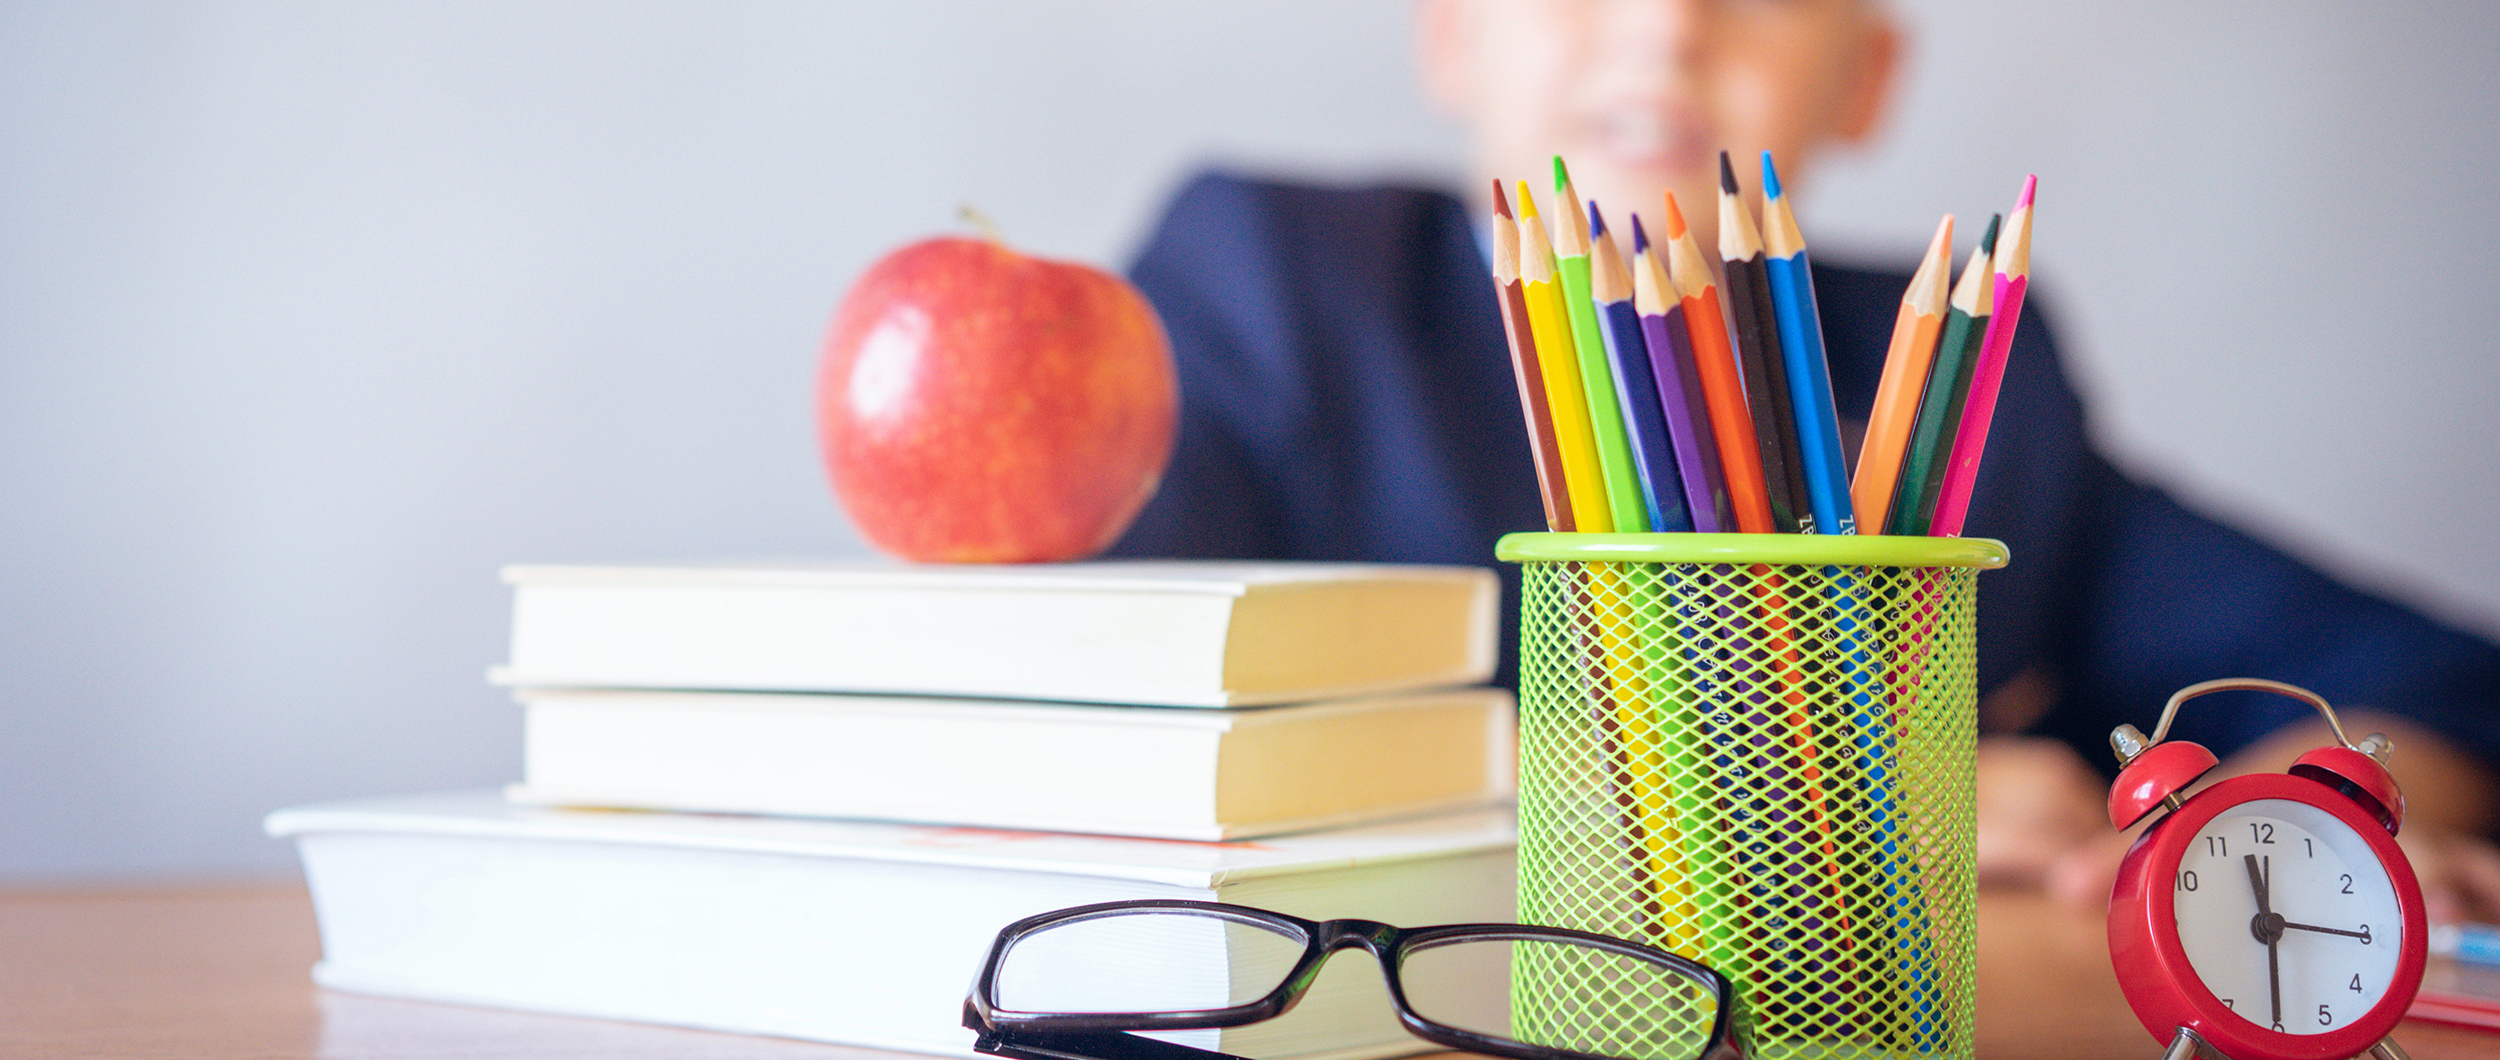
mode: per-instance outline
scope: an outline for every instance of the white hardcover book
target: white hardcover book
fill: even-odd
[[[1022,917],[1077,904],[1129,898],[1192,898],[1236,902],[1313,918],[1361,917],[1405,925],[1512,920],[1516,830],[1508,810],[1470,811],[1371,827],[1221,844],[780,818],[549,810],[513,806],[490,791],[348,800],[274,812],[265,827],[299,843],[325,949],[313,978],[327,989],[971,1056],[972,1033],[961,1027],[961,1005],[997,929]],[[1176,1032],[1188,1044],[1280,1060],[1354,1060],[1436,1049],[1397,1026],[1374,964],[1351,952],[1333,959],[1302,1005],[1278,1020],[1235,1029]],[[1506,1011],[1507,984],[1466,984],[1489,1011]]]
[[[1499,802],[1515,795],[1515,733],[1510,695],[1495,688],[1468,688],[1234,710],[811,694],[725,693],[525,688],[518,693],[527,713],[524,781],[507,790],[513,801],[542,805],[844,817],[1201,840],[1271,835]]]
[[[515,589],[511,658],[494,678],[515,685],[948,695],[1203,707],[1269,704],[1484,682],[1494,669],[1498,585],[1489,569],[1411,565],[1154,561],[1034,565],[773,564],[662,566],[514,566],[503,573]]]

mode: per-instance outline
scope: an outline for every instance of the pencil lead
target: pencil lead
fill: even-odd
[[[2004,217],[2004,214],[1992,214],[1990,222],[1983,235],[1980,246],[1980,252],[1984,255],[1993,255]]]
[[[2036,185],[2036,174],[2027,176],[2017,204],[2015,208],[2019,209],[2031,206],[2033,202]]]
[[[1553,157],[1554,183],[1556,194],[1560,195],[1570,184],[1570,179],[1562,156],[1558,154]]]
[[[1683,238],[1687,231],[1687,225],[1673,192],[1669,190],[1665,194],[1664,198],[1666,210],[1666,227],[1667,237],[1671,240]]]
[[[1636,211],[1629,216],[1632,229],[1634,251],[1636,255],[1649,252],[1650,244],[1639,216]]]
[[[1766,150],[1762,153],[1763,195],[1766,201],[1782,198],[1782,190],[1770,151]]]
[[[1500,179],[1495,177],[1492,181],[1492,186],[1495,216],[1507,220],[1512,219],[1512,213]]]
[[[1592,238],[1604,237],[1607,233],[1607,228],[1597,203],[1593,200],[1588,203],[1588,211],[1591,228]]]
[[[1533,198],[1525,181],[1517,181],[1517,206],[1520,217],[1531,221],[1540,219]]]
[[[1726,150],[1721,150],[1719,154],[1720,174],[1720,187],[1723,194],[1734,195],[1739,194],[1739,187],[1734,176],[1729,154]]]

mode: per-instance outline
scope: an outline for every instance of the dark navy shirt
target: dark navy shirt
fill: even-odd
[[[1176,451],[1160,491],[1114,550],[1116,555],[1408,562],[1496,566],[1507,589],[1501,682],[1513,675],[1518,570],[1491,557],[1500,535],[1545,526],[1491,277],[1463,204],[1444,193],[1399,187],[1327,188],[1205,175],[1182,191],[1130,272],[1167,326],[1180,374],[1183,407]],[[2308,687],[2335,703],[2407,714],[2491,762],[2500,761],[2500,648],[2348,587],[2119,473],[2088,444],[2082,407],[2066,380],[2044,307],[2035,292],[2015,341],[1966,533],[2006,541],[2013,563],[1980,576],[1979,675],[1983,693],[2028,670],[2051,698],[2031,728],[2065,739],[2105,769],[2115,769],[2104,741],[2119,721],[2150,728],[2171,692],[2210,677],[2264,676]],[[1817,264],[1814,271],[1835,400],[1845,419],[1870,407],[1906,276]],[[2199,700],[2173,731],[2226,755],[2309,710],[2284,697],[2229,692]]]

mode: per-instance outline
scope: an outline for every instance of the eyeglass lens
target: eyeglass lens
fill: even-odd
[[[1715,1020],[1715,999],[1706,988],[1659,965],[1593,947],[1558,941],[1471,939],[1410,949],[1400,974],[1410,1008],[1425,1019],[1453,1028],[1533,1044],[1632,1060],[1687,1060],[1700,1054]],[[1138,911],[1056,924],[1018,939],[1000,961],[995,1001],[1001,1008],[1027,1012],[1084,1013],[1185,1011],[1224,1008],[1256,1001],[1280,985],[1304,951],[1307,939],[1263,925],[1186,912]],[[1391,1019],[1376,969],[1335,966],[1364,959],[1357,953],[1341,953],[1292,1019],[1349,1017],[1361,1022]],[[1212,1048],[1216,1031],[1180,1031],[1150,1035]],[[1225,1037],[1226,1049],[1248,1052],[1264,1027]],[[1329,997],[1330,992],[1360,992],[1354,997]]]
[[[1410,1006],[1420,1017],[1455,1028],[1532,1044],[1630,1060],[1688,1060],[1699,1055],[1707,1043],[1716,1014],[1716,999],[1710,990],[1659,965],[1598,948],[1551,940],[1473,940],[1411,951],[1400,973]]]
[[[1306,948],[1307,940],[1263,925],[1197,914],[1149,911],[1064,922],[1023,936],[1006,952],[999,967],[996,1002],[1001,1008],[1031,1012],[1079,1013],[1188,1011],[1225,1008],[1258,1000],[1279,986]]]

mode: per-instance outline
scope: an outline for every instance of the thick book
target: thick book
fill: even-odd
[[[1510,696],[1497,688],[1465,688],[1231,710],[846,695],[524,688],[517,693],[526,710],[524,780],[507,791],[513,801],[542,805],[821,816],[1203,840],[1271,835],[1495,803],[1516,794],[1515,734]]]
[[[510,661],[494,676],[513,685],[918,694],[1210,707],[1279,703],[1484,682],[1494,668],[1498,585],[1488,569],[1402,565],[1169,561],[1035,565],[760,564],[677,566],[514,566],[503,573],[515,589]]]
[[[960,1026],[964,996],[999,927],[1028,915],[1079,904],[1133,898],[1220,899],[1315,918],[1363,917],[1403,925],[1512,920],[1517,831],[1508,810],[1483,810],[1250,842],[1206,843],[778,818],[517,808],[487,791],[341,801],[275,812],[266,829],[298,842],[323,938],[314,980],[335,990],[971,1056],[972,1034]],[[1376,967],[1357,952],[1332,961],[1303,1003],[1285,1017],[1248,1027],[1173,1033],[1184,1043],[1275,1060],[1345,1060],[1437,1050],[1397,1026]],[[1507,1011],[1506,982],[1461,983],[1490,1012]],[[1214,976],[1213,991],[1239,990],[1252,972],[1236,964]]]

